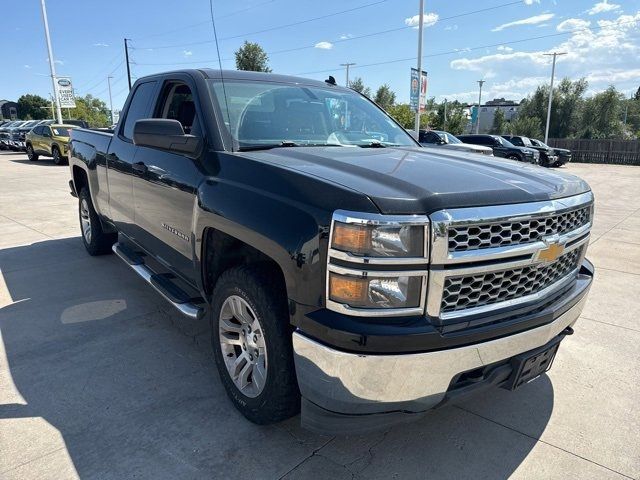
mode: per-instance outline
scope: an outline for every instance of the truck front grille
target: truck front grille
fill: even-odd
[[[481,314],[501,311],[520,305],[536,305],[575,281],[589,241],[593,207],[593,193],[587,192],[573,197],[531,203],[441,210],[430,215],[432,244],[426,307],[427,315],[442,324],[460,322],[472,314],[478,322]]]
[[[448,248],[450,252],[464,251],[511,245],[530,243],[555,234],[562,234],[572,231],[589,223],[591,219],[591,206],[584,207],[561,213],[516,221],[493,223],[486,222],[470,225],[450,226],[448,230]]]
[[[519,268],[496,271],[481,274],[449,277],[445,281],[440,312],[449,312],[476,307],[509,300],[537,293],[548,287],[578,268],[581,258],[582,248],[577,248],[561,256],[554,262],[550,264],[537,264]]]

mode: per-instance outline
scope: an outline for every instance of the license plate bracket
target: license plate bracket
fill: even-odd
[[[516,356],[511,359],[512,373],[505,383],[502,387],[510,390],[514,390],[529,382],[533,381],[551,368],[561,341],[563,336],[559,336],[551,342],[537,349]]]

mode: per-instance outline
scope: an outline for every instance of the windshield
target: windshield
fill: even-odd
[[[437,132],[437,133],[443,141],[444,141],[449,144],[462,144],[463,142],[453,135],[447,132]]]
[[[71,128],[67,127],[54,127],[53,129],[52,127],[53,134],[54,136],[69,137]]]
[[[502,137],[498,136],[493,136],[493,138],[497,140],[502,146],[507,147],[515,147],[515,145],[510,142]]]
[[[535,139],[531,139],[531,142],[536,146],[546,148],[550,148],[549,146],[544,143],[540,141]]]
[[[220,80],[210,80],[209,84],[218,99],[226,125],[240,149],[269,148],[279,146],[353,146],[368,147],[391,146],[416,146],[414,140],[388,116],[367,99],[354,92],[314,86],[252,81],[224,81],[224,90]],[[224,102],[224,91],[228,97]]]

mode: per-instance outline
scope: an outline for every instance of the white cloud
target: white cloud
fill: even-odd
[[[23,66],[25,69],[31,69],[32,67],[30,65],[26,64]]]
[[[497,50],[503,52],[509,52],[513,51],[513,48],[507,46],[501,45],[497,47]]]
[[[532,25],[542,23],[547,21],[553,18],[556,15],[552,13],[546,13],[542,14],[503,24],[496,27],[491,30],[494,32],[501,31],[507,28],[523,25]]]
[[[449,31],[453,31],[458,30],[458,25],[456,24],[452,25],[449,25],[444,28],[444,30]]]
[[[586,12],[590,15],[594,15],[608,12],[617,10],[621,8],[620,4],[608,3],[608,0],[604,0],[597,3],[591,8]]]
[[[556,30],[560,32],[566,32],[574,30],[586,28],[591,25],[591,21],[575,18],[570,18],[563,21],[557,25]]]
[[[96,47],[109,47],[109,44],[100,42],[96,43],[94,43],[93,46]]]
[[[322,41],[315,44],[314,48],[329,50],[333,48],[333,44],[331,42],[323,41]]]
[[[186,57],[191,57],[193,54],[194,53],[190,50],[183,50],[183,56]]]
[[[524,0],[524,3],[527,5],[531,5],[535,3],[538,4],[540,3],[540,0]]]
[[[589,23],[579,19],[569,19],[555,27],[562,32],[571,32],[562,40],[548,46],[548,50],[526,51],[507,51],[499,48],[497,52],[476,57],[463,57],[452,60],[449,66],[454,70],[465,70],[485,78],[488,72],[495,74],[494,85],[487,84],[487,90],[498,96],[523,98],[539,84],[548,82],[551,68],[551,57],[543,55],[553,51],[568,52],[556,60],[556,79],[568,77],[574,80],[584,77],[591,83],[590,87],[596,89],[613,84],[622,91],[633,86],[637,89],[637,80],[640,76],[640,63],[634,60],[640,58],[640,42],[636,34],[640,26],[640,10],[634,15],[620,15],[613,20],[601,20],[597,22],[601,29],[586,29]]]
[[[354,35],[349,33],[345,34],[341,34],[339,37],[340,40],[344,40],[348,39],[353,38]]]
[[[440,16],[436,13],[431,12],[429,13],[424,13],[423,20],[423,26],[428,27],[434,25],[438,20]],[[418,28],[419,24],[419,15],[414,15],[416,16],[410,17],[405,19],[405,24],[410,27]]]

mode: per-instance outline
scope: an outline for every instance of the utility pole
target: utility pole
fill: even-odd
[[[479,133],[480,121],[481,99],[482,91],[483,84],[486,82],[484,80],[480,80],[476,82],[479,84],[479,97],[478,104],[477,117],[476,130],[476,134],[478,134]]]
[[[110,75],[107,77],[108,83],[109,99],[110,103],[110,107],[111,125],[115,124],[114,123],[113,107],[112,98],[111,85],[110,81],[113,77]]]
[[[56,119],[58,123],[62,124],[62,114],[59,100],[57,94],[56,83],[55,60],[53,54],[51,42],[46,9],[45,0],[41,0],[41,6],[43,18],[49,61],[52,83],[53,90],[53,94],[55,99],[56,113],[57,117]]]
[[[129,90],[131,90],[131,85],[132,87],[131,81],[130,64],[129,60],[128,45],[128,39],[124,38],[125,57],[127,70],[128,84]]]
[[[447,113],[447,100],[445,97],[444,102],[444,106],[443,125],[443,130],[446,131]]]
[[[565,56],[566,52],[555,52],[548,54],[543,54],[549,56],[553,56],[551,78],[549,96],[547,115],[545,131],[545,135],[544,142],[546,145],[548,142],[548,137],[549,131],[551,110],[553,93],[553,88],[555,71],[556,57],[564,54]]]
[[[343,63],[339,65],[342,66],[346,67],[346,87],[349,88],[349,70],[350,66],[353,66],[357,64],[355,63]]]
[[[424,0],[419,0],[419,15],[418,38],[417,65],[418,76],[419,82],[419,91],[421,90],[422,84],[422,57],[423,35],[424,11]],[[416,133],[416,139],[420,138],[419,137],[420,131],[420,101],[418,95],[418,103],[416,112],[415,117],[414,129]]]

